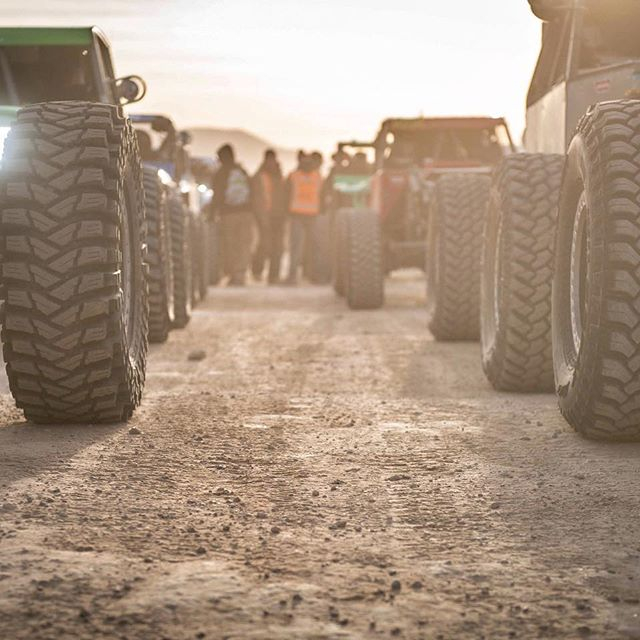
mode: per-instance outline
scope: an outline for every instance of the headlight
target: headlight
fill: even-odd
[[[163,185],[168,186],[170,186],[174,184],[173,180],[171,176],[168,172],[163,169],[158,169],[158,176],[163,184]]]
[[[10,127],[0,127],[0,161],[2,158],[4,153],[4,149],[5,141],[9,133],[10,129]]]

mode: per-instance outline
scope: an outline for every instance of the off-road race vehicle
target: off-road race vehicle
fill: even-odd
[[[484,369],[495,389],[546,392],[555,386],[563,415],[574,428],[586,436],[598,439],[636,439],[640,437],[640,162],[640,100],[640,38],[640,4],[634,0],[573,0],[560,3],[549,0],[530,0],[532,11],[544,22],[541,52],[528,93],[525,153],[507,157],[495,173],[486,228],[482,282],[482,348]]]
[[[208,238],[205,232],[201,197],[192,167],[192,161],[187,148],[191,138],[187,132],[177,130],[172,120],[166,116],[155,114],[135,114],[130,117],[138,134],[142,157],[149,173],[154,168],[166,192],[171,231],[168,239],[173,270],[173,299],[174,315],[172,325],[175,329],[184,327],[190,320],[192,307],[205,297],[210,278],[208,271]],[[154,261],[151,261],[150,300],[150,323],[153,328],[155,280],[160,281],[160,273],[154,279]],[[162,266],[162,259],[157,263]]]
[[[202,189],[195,176],[192,166],[192,160],[188,148],[192,140],[191,134],[184,130],[179,132],[180,144],[184,154],[185,170],[180,179],[179,184],[183,199],[190,216],[190,230],[192,253],[192,302],[194,306],[206,298],[210,279],[210,259],[211,249],[209,243],[209,236],[206,226],[207,221]]]
[[[193,222],[188,200],[189,193],[188,170],[188,156],[181,144],[179,133],[171,119],[163,115],[151,114],[133,114],[131,119],[138,136],[141,155],[145,165],[145,194],[147,198],[147,212],[150,248],[155,249],[149,259],[150,267],[149,281],[150,295],[150,341],[161,342],[168,338],[169,328],[183,328],[190,320],[193,301],[193,269],[192,232]]]
[[[218,222],[211,213],[210,209],[213,199],[213,186],[216,172],[219,167],[219,160],[208,156],[196,156],[191,159],[192,170],[196,182],[199,199],[199,209],[203,215],[203,223],[205,227],[206,241],[206,254],[208,258],[208,268],[209,272],[208,283],[214,285],[218,284],[222,276],[222,247]]]
[[[95,28],[0,28],[0,123],[4,146],[0,175],[0,235],[3,350],[11,393],[27,419],[37,422],[113,422],[128,419],[141,400],[145,376],[147,345],[147,300],[142,173],[135,134],[120,105],[142,98],[145,84],[133,77],[116,79],[110,49],[104,35]]]
[[[390,119],[384,121],[373,145],[375,149],[375,172],[371,183],[370,208],[355,210],[349,214],[344,245],[348,255],[344,262],[346,266],[346,294],[352,308],[377,308],[383,303],[384,274],[403,267],[426,268],[429,327],[436,338],[442,340],[478,339],[479,335],[479,271],[481,244],[481,232],[489,189],[489,174],[493,166],[514,149],[506,122],[501,118],[459,117],[445,118]]]
[[[327,179],[328,184],[324,206],[329,213],[332,261],[333,288],[339,296],[346,296],[350,306],[357,308],[358,300],[351,298],[347,295],[346,279],[348,271],[346,263],[349,254],[347,244],[348,220],[355,215],[355,211],[368,209],[373,164],[368,163],[366,153],[374,148],[371,142],[339,142],[334,157],[334,165]],[[383,288],[378,288],[377,292],[364,292],[367,298],[374,298],[376,294],[380,297],[380,301],[375,303],[375,307],[382,305]],[[350,289],[351,295],[363,293],[362,287],[355,286]]]

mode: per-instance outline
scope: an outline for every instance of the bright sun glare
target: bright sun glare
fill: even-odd
[[[99,24],[113,43],[118,72],[142,74],[151,87],[143,109],[171,112],[182,126],[205,125],[247,129],[285,147],[314,146],[328,150],[338,138],[371,138],[383,117],[454,114],[506,115],[518,139],[523,128],[524,96],[539,43],[539,22],[530,14],[526,0],[424,2],[416,0],[310,0],[302,3],[297,0],[192,0],[136,1],[64,0],[54,3],[43,0],[3,0],[0,17],[5,25],[46,24]]]

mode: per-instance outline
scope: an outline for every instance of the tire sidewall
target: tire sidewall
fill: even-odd
[[[502,360],[501,353],[505,350],[501,340],[500,321],[505,304],[504,297],[504,289],[499,284],[505,276],[502,272],[508,262],[505,258],[505,236],[509,233],[508,222],[505,218],[504,213],[503,201],[500,184],[494,184],[491,190],[488,209],[484,231],[484,243],[481,264],[481,286],[480,313],[481,345],[483,366],[486,371],[494,360]]]
[[[139,402],[145,374],[147,346],[148,302],[147,266],[145,262],[146,242],[145,226],[146,222],[142,184],[141,165],[135,142],[131,143],[125,139],[120,166],[119,191],[120,227],[119,232],[120,254],[120,271],[122,275],[123,252],[125,237],[123,230],[124,225],[128,225],[129,250],[132,271],[131,278],[131,329],[127,331],[128,320],[125,316],[126,311],[123,297],[120,306],[120,317],[124,364],[127,378],[131,380],[138,378],[142,383],[128,385],[127,394],[132,389],[135,397],[127,398],[124,418],[128,417]],[[128,125],[124,130],[131,141],[131,129]]]
[[[345,210],[341,209],[333,213],[331,227],[333,254],[333,288],[338,295],[344,295],[345,289],[345,276],[344,261],[345,241],[346,227]]]
[[[438,196],[437,185],[434,191],[434,197],[429,207],[429,213],[427,225],[426,252],[425,262],[426,302],[427,320],[429,323],[435,320],[438,305],[437,302],[439,283],[440,266],[439,264],[440,252],[438,244],[440,240],[439,227],[439,215]]]
[[[164,271],[165,277],[165,293],[167,305],[167,313],[170,325],[174,321],[175,315],[174,273],[172,247],[171,210],[167,190],[164,185],[161,185],[161,196],[162,242],[164,246],[164,254],[166,263]]]
[[[604,201],[596,186],[599,182],[594,161],[589,154],[584,134],[581,130],[574,138],[570,146],[564,172],[559,204],[555,248],[556,259],[552,292],[552,334],[554,375],[561,408],[576,406],[576,396],[587,404],[593,396],[593,386],[596,379],[596,364],[599,360],[597,328],[600,324],[600,311],[602,296],[602,278],[594,278],[595,274],[602,273],[604,243],[597,243],[597,237],[603,238],[603,216],[597,213],[603,211]],[[575,353],[571,331],[570,296],[571,254],[574,223],[579,200],[584,189],[587,209],[586,232],[587,237],[586,286],[586,312],[582,322],[583,333],[579,351]]]

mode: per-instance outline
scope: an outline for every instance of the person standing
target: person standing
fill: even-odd
[[[256,280],[261,280],[266,262],[268,261],[268,284],[277,284],[280,279],[281,258],[283,249],[285,222],[286,222],[284,200],[284,184],[281,168],[274,151],[270,149],[265,152],[263,162],[253,178],[252,190],[253,194],[254,212],[259,232],[258,243],[252,262],[252,272]]]
[[[251,189],[250,178],[244,169],[236,162],[233,148],[227,144],[220,147],[217,153],[221,166],[214,176],[212,209],[214,214],[220,220],[220,232],[223,252],[224,271],[228,278],[228,286],[244,286],[251,256],[253,217],[251,209]]]
[[[305,249],[312,246],[313,233],[315,220],[321,210],[322,178],[316,158],[307,155],[301,152],[298,156],[299,163],[297,169],[289,175],[286,185],[286,197],[288,205],[290,224],[290,262],[289,273],[286,284],[296,285],[298,281],[298,273],[304,257]]]

